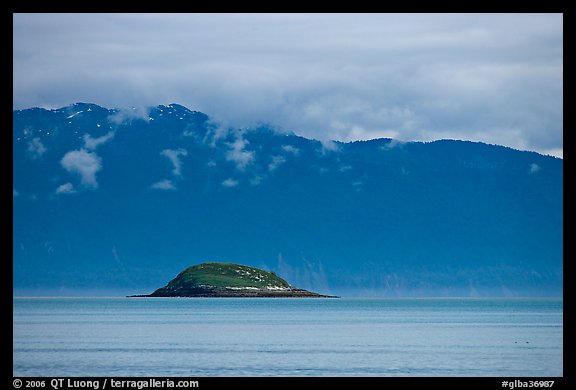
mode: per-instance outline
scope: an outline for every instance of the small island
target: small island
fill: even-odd
[[[268,272],[254,267],[229,263],[208,262],[190,267],[181,272],[164,287],[158,289],[148,295],[134,295],[130,297],[261,297],[316,298],[337,298],[333,296],[324,295],[293,287],[287,282],[272,272]]]

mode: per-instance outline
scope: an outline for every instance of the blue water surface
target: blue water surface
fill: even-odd
[[[17,298],[13,300],[13,376],[508,376],[563,376],[563,304],[561,299],[548,298],[486,299],[482,298],[408,299],[354,298],[327,299],[205,298]]]

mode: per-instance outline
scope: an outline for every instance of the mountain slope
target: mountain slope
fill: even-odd
[[[269,128],[233,129],[219,127],[205,115],[175,104],[143,110],[118,110],[80,103],[55,110],[34,109],[13,111],[13,219],[14,287],[18,289],[123,288],[149,290],[190,263],[217,260],[250,265],[280,273],[291,283],[310,290],[339,294],[420,295],[474,295],[559,294],[562,286],[562,160],[499,146],[462,141],[402,142],[386,139],[347,143],[315,141]]]

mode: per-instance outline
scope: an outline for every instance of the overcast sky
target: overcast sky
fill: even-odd
[[[423,141],[448,138],[487,142],[559,156],[563,155],[563,23],[562,14],[34,14],[14,14],[13,37],[13,100],[15,109],[34,107],[58,108],[77,102],[95,103],[109,108],[179,103],[193,110],[202,111],[226,126],[249,126],[263,122],[310,138],[348,141],[382,137]]]

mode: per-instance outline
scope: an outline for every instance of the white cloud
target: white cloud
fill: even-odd
[[[227,187],[229,188],[238,186],[239,184],[239,182],[238,181],[231,178],[229,178],[225,180],[221,183],[223,185],[221,186]]]
[[[56,190],[56,194],[71,194],[76,192],[76,190],[74,188],[73,184],[68,182],[59,186]]]
[[[381,150],[388,150],[392,149],[396,147],[400,147],[404,145],[406,143],[397,139],[393,139],[386,143],[385,145],[381,146]]]
[[[171,149],[167,149],[163,150],[160,154],[165,157],[169,159],[169,160],[173,165],[173,174],[177,176],[181,176],[181,169],[182,165],[180,157],[189,155],[185,149],[180,148],[175,150]]]
[[[151,187],[152,189],[167,190],[177,190],[177,189],[174,185],[171,180],[167,179],[165,179],[152,184]]]
[[[36,137],[29,141],[27,150],[29,154],[29,156],[33,159],[38,159],[42,157],[47,150],[47,149],[42,143],[40,139],[41,138]]]
[[[105,143],[114,138],[115,134],[115,131],[111,131],[105,135],[101,136],[102,137],[93,138],[88,134],[84,134],[83,138],[84,142],[84,147],[89,150],[94,150],[100,145]]]
[[[561,148],[552,148],[554,149],[543,150],[541,154],[548,155],[562,159],[563,159],[563,149]]]
[[[13,188],[13,197],[16,197],[20,195],[18,191],[17,190]]]
[[[257,186],[262,182],[264,178],[262,176],[258,175],[257,175],[250,179],[250,184],[253,186]]]
[[[126,122],[134,120],[143,120],[148,121],[149,117],[150,107],[140,106],[142,107],[135,107],[119,109],[119,110],[108,116],[108,121],[115,124],[120,125]]]
[[[299,155],[300,151],[298,148],[291,145],[283,145],[282,148],[284,151],[290,153],[294,155]]]
[[[286,158],[283,156],[278,155],[276,156],[272,156],[272,160],[268,165],[268,171],[270,172],[274,171],[281,165],[286,162]]]
[[[230,134],[230,130],[224,126],[220,124],[221,125],[214,123],[215,126],[210,128],[206,133],[202,142],[212,147],[215,147],[217,142],[222,139],[224,139]]]
[[[81,177],[81,183],[88,188],[97,188],[98,184],[96,178],[96,173],[101,170],[102,167],[101,158],[93,152],[90,152],[84,149],[69,151],[61,160],[61,166],[69,172],[77,174]]]
[[[246,167],[254,161],[254,152],[246,150],[245,148],[248,142],[239,136],[233,143],[228,143],[229,149],[226,153],[226,159],[235,163],[238,170],[245,171]]]
[[[530,173],[533,174],[541,170],[541,168],[538,164],[534,163],[533,162],[530,166]]]
[[[340,150],[340,146],[335,142],[331,140],[320,140],[322,147],[322,154],[326,154],[328,152],[337,152]]]
[[[119,257],[117,251],[116,246],[114,245],[111,250],[112,255],[115,260],[118,261],[119,261]]]

